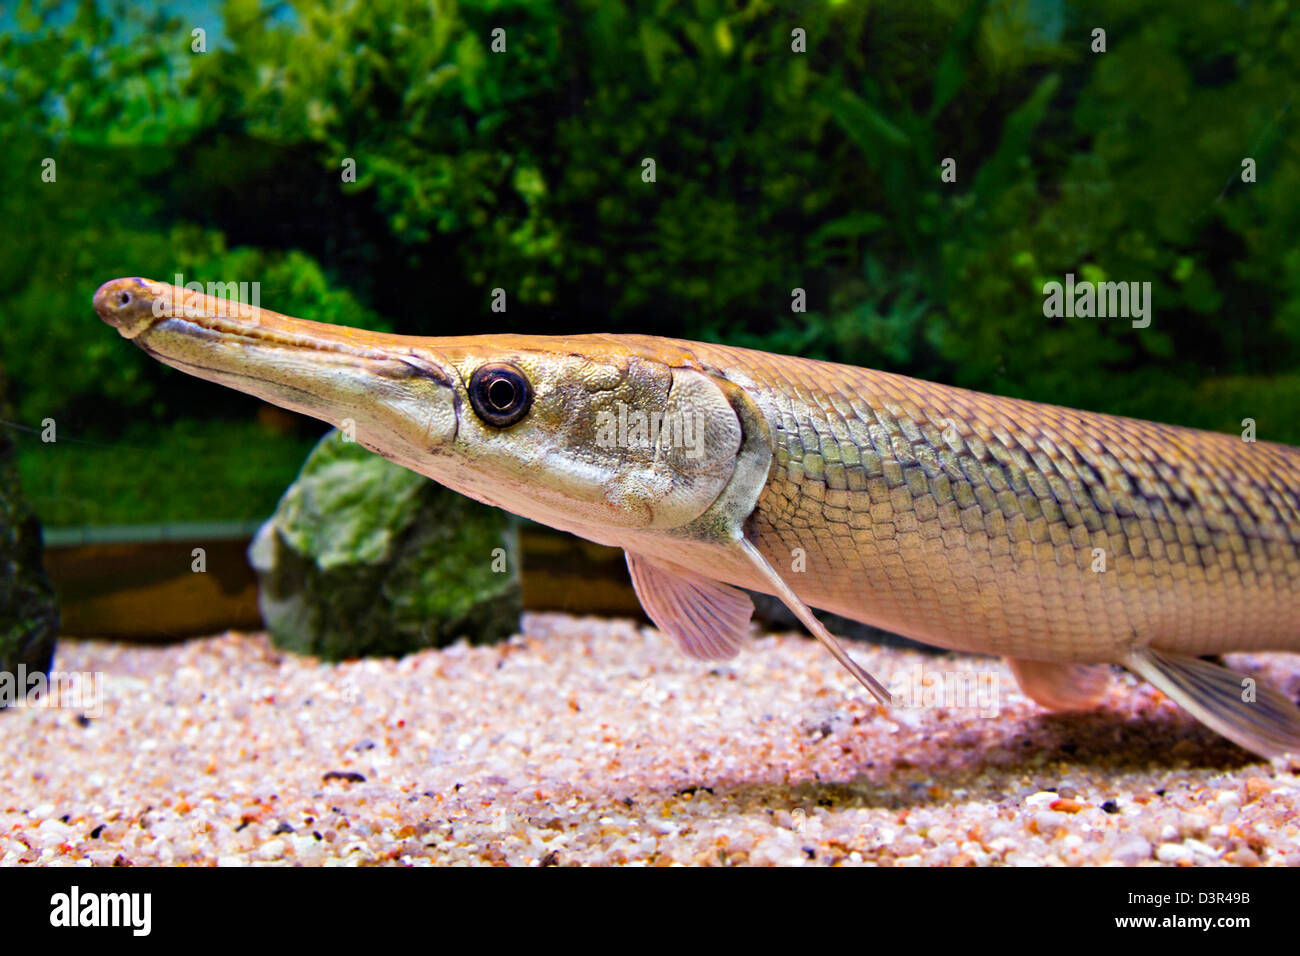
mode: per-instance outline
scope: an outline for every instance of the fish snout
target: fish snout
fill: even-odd
[[[124,338],[132,339],[153,324],[161,315],[161,311],[155,308],[155,303],[159,302],[154,283],[138,277],[111,279],[99,287],[93,298],[94,309],[102,320],[119,331]]]

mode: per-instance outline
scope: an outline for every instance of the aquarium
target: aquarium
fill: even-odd
[[[0,236],[0,864],[36,873],[53,929],[109,923],[92,890],[166,892],[161,883],[115,883],[100,868],[270,866],[887,866],[1245,868],[1300,865],[1300,634],[1300,162],[1296,70],[1300,17],[1284,4],[996,2],[699,3],[241,0],[137,4],[90,0],[0,8],[0,134],[8,177]],[[1228,881],[1203,901],[1167,876],[1098,881],[1088,926],[1151,918],[1170,927],[1247,925],[1262,902]],[[48,881],[58,865],[89,867],[103,882]],[[1022,886],[1029,901],[1065,891],[1044,878]]]

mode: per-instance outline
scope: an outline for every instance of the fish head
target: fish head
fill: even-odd
[[[683,527],[704,513],[732,479],[743,435],[740,422],[724,388],[711,375],[675,361],[676,355],[632,346],[614,336],[556,336],[490,335],[426,340],[426,353],[456,371],[457,433],[452,449],[453,475],[436,466],[425,473],[472,496],[599,541],[617,537],[617,530],[665,530]]]
[[[732,390],[683,352],[643,337],[486,335],[430,338],[379,333],[292,318],[215,295],[138,278],[106,282],[94,296],[95,311],[126,338],[165,364],[333,424],[367,448],[473,498],[595,540],[616,543],[624,532],[683,528],[707,512],[731,482],[745,434]]]
[[[121,278],[104,283],[94,295],[94,308],[101,318],[149,355],[174,368],[261,398],[267,402],[326,421],[366,446],[402,463],[455,439],[454,370],[421,357],[397,337],[288,317],[238,300],[213,286],[202,292],[141,278]]]

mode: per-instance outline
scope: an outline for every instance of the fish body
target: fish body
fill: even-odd
[[[94,299],[98,314],[141,348],[168,364],[352,430],[362,445],[467,495],[626,552],[636,590],[649,616],[694,657],[721,660],[740,650],[753,606],[741,588],[776,594],[880,701],[889,693],[845,652],[808,609],[815,606],[947,649],[1007,656],[1025,693],[1054,710],[1095,706],[1106,690],[1106,665],[1120,664],[1145,677],[1208,725],[1259,754],[1300,752],[1300,711],[1286,698],[1200,656],[1247,650],[1300,650],[1300,450],[1266,442],[978,393],[879,371],[731,347],[636,335],[407,337],[336,327],[252,309],[142,279],[118,279],[103,285]]]
[[[1135,642],[1196,656],[1248,650],[1300,650],[1300,449],[1226,435],[982,394],[872,370],[711,345],[692,346],[700,361],[742,387],[762,410],[774,434],[774,467],[752,518],[756,541],[771,561],[787,567],[796,548],[807,551],[807,572],[795,588],[808,603],[944,648],[1042,661],[1123,663]]]

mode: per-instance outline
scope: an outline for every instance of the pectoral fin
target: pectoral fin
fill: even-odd
[[[1164,653],[1148,647],[1134,652],[1126,662],[1128,668],[1147,680],[1206,725],[1246,749],[1262,756],[1271,757],[1286,753],[1300,753],[1300,709],[1280,693],[1256,684],[1254,680],[1214,663],[1195,658]]]
[[[1110,681],[1110,669],[1108,665],[1090,665],[1070,663],[1054,663],[1016,659],[1008,659],[1008,663],[1023,693],[1044,708],[1058,712],[1088,710],[1094,708],[1104,696]]]
[[[659,628],[675,640],[683,652],[694,658],[705,660],[725,660],[736,656],[747,633],[754,607],[752,600],[742,591],[680,567],[628,551],[626,557],[634,587],[644,610]]]
[[[755,607],[746,592],[668,562],[626,550],[626,557],[635,590],[645,611],[660,629],[673,638],[684,652],[697,659],[724,660],[736,655],[748,633],[748,625]],[[853,660],[753,545],[743,537],[736,545],[790,609],[831,652],[834,657],[882,703],[889,704],[893,701],[887,689]]]
[[[736,544],[751,564],[772,586],[776,594],[809,630],[854,677],[882,704],[888,705],[892,703],[892,696],[880,682],[854,661],[806,605],[785,582],[779,574],[748,539],[742,537]]]

